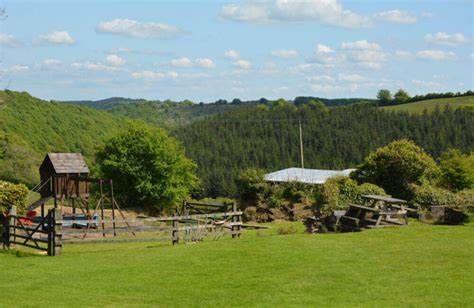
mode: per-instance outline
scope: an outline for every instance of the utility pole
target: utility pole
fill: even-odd
[[[301,164],[301,168],[304,168],[304,160],[303,149],[302,132],[302,128],[301,121],[299,118],[299,132],[300,146],[300,150]]]

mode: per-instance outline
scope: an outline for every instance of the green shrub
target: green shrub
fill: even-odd
[[[327,180],[321,187],[316,198],[319,211],[324,215],[330,214],[332,211],[346,209],[350,203],[362,204],[364,201],[362,195],[367,194],[371,194],[386,195],[385,191],[381,188],[374,184],[368,183],[357,185],[357,182],[350,178],[346,177],[334,177]]]
[[[458,149],[450,149],[442,154],[440,161],[441,177],[441,185],[444,187],[454,191],[459,191],[465,189],[469,189],[474,188],[474,153],[466,154],[461,153]]]
[[[363,200],[362,196],[371,194],[374,195],[387,195],[384,190],[384,189],[374,184],[370,183],[363,183],[357,187],[357,196],[356,203],[362,203],[366,200]]]
[[[297,233],[297,229],[295,225],[291,224],[286,224],[277,228],[277,234],[282,235],[294,234]]]
[[[438,181],[440,174],[440,170],[433,158],[429,155],[420,147],[413,142],[405,139],[401,139],[378,149],[367,156],[364,162],[352,176],[360,183],[369,182],[377,185],[381,187],[388,193],[400,198],[411,199],[413,195],[410,184],[414,184],[421,185],[421,183]]]
[[[465,209],[467,212],[474,213],[474,189],[467,189],[460,191],[457,193],[458,199],[458,206],[461,208]]]
[[[12,205],[16,206],[18,213],[23,213],[27,207],[28,190],[26,186],[22,184],[14,184],[4,181],[0,181],[0,212],[6,212]]]
[[[459,209],[464,211],[473,212],[474,210],[474,189],[465,190],[455,193],[443,188],[427,185],[413,185],[414,196],[412,203],[418,207],[423,210],[430,210],[431,206],[439,205]]]

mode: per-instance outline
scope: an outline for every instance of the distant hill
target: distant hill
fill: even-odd
[[[64,103],[79,105],[90,107],[96,109],[104,110],[108,110],[112,109],[118,105],[125,104],[130,104],[146,102],[146,100],[144,99],[135,99],[119,97],[110,97],[112,98],[108,98],[100,100],[88,100],[68,101],[64,101]]]
[[[195,103],[188,100],[177,102],[168,100],[164,101],[139,99],[134,99],[118,97],[94,101],[67,101],[63,103],[86,106],[106,111],[113,114],[143,120],[152,124],[168,127],[179,125],[187,124],[205,117],[225,112],[246,106],[267,105],[271,105],[276,102],[262,98],[257,100],[243,101],[236,99],[229,102],[225,100],[221,100],[211,103]],[[375,103],[376,100],[360,98],[329,99],[316,97],[297,97],[291,102],[298,106],[303,105],[315,100],[321,102],[329,107],[349,105],[359,103]]]
[[[468,96],[448,98],[444,98],[432,99],[415,102],[398,105],[392,106],[387,106],[381,107],[387,110],[400,111],[405,111],[411,113],[421,113],[426,109],[429,113],[437,108],[437,107],[442,109],[446,106],[449,106],[455,109],[463,107],[474,107],[474,95],[472,96]]]
[[[0,91],[0,178],[15,181],[20,181],[32,185],[36,184],[38,177],[38,170],[39,164],[47,152],[82,152],[88,161],[92,161],[97,147],[101,145],[104,140],[122,126],[124,120],[105,112],[85,107],[46,101],[35,98],[24,92]]]

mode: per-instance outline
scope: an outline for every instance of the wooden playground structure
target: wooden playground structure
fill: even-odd
[[[127,217],[115,199],[113,181],[106,179],[91,179],[89,169],[80,153],[48,153],[39,169],[41,182],[32,190],[40,194],[40,199],[30,204],[26,216],[17,215],[17,210],[13,205],[7,215],[0,214],[1,242],[4,248],[8,248],[12,245],[19,245],[45,251],[50,255],[59,255],[64,243],[119,241],[170,241],[174,244],[181,242],[198,242],[206,237],[216,239],[228,234],[235,238],[241,234],[243,212],[238,211],[235,203],[209,203],[185,202],[180,212],[173,216],[159,217]],[[39,207],[40,214],[35,213]]]

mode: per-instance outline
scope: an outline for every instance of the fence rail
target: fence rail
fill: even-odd
[[[16,210],[13,206],[7,215],[0,214],[0,228],[1,235],[0,241],[5,249],[13,245],[18,245],[43,251],[52,256],[60,254],[64,243],[116,242],[128,242],[169,241],[174,245],[180,242],[194,242],[201,241],[205,236],[217,239],[229,234],[234,238],[240,236],[242,228],[242,211],[237,211],[235,204],[232,210],[219,213],[195,214],[127,219],[123,218],[102,219],[62,219],[58,209],[50,209],[47,215],[32,223],[27,224],[24,218],[16,214]]]
[[[22,216],[17,215],[16,209],[13,205],[9,211],[8,215],[0,214],[1,230],[1,241],[3,248],[9,248],[13,244],[48,252],[46,253],[52,256],[60,254],[62,245],[61,243],[62,235],[61,230],[62,225],[60,221],[55,218],[60,216],[58,210],[53,209],[49,210],[48,214],[35,223],[27,224]]]

